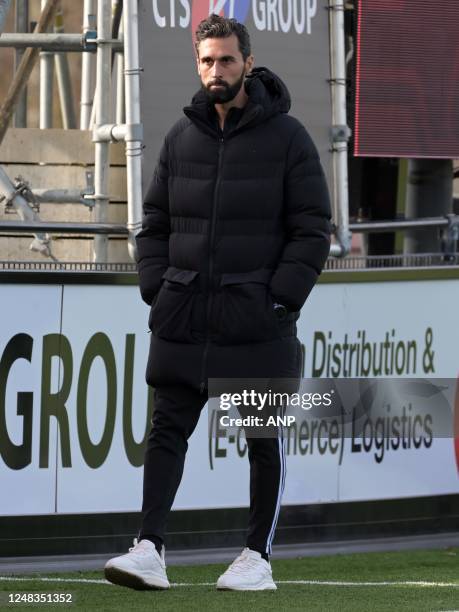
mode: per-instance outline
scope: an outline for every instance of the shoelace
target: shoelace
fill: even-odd
[[[259,567],[259,560],[251,556],[249,548],[245,548],[239,557],[236,558],[229,567],[227,571],[237,574],[243,574],[252,568]]]
[[[143,540],[139,542],[137,538],[134,538],[133,542],[134,546],[129,548],[129,552],[134,552],[143,556],[151,555],[151,551],[150,548],[142,544]]]
[[[145,557],[150,557],[152,554],[151,548],[147,545],[143,544],[144,540],[141,540],[140,543],[136,537],[133,541],[134,546],[129,548],[129,553],[133,553],[140,556]],[[159,555],[161,565],[165,568],[165,562],[163,554]]]

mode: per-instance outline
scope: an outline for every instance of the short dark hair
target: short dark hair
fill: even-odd
[[[216,14],[211,14],[210,16],[199,23],[195,33],[196,37],[195,48],[199,56],[199,43],[204,40],[210,38],[226,38],[232,36],[233,34],[237,36],[239,49],[243,57],[244,61],[248,58],[251,53],[251,48],[250,37],[246,27],[235,19],[222,17]]]

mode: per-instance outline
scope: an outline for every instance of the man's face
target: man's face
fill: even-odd
[[[199,55],[197,59],[198,69],[203,89],[212,103],[222,104],[233,100],[242,88],[245,76],[251,69],[253,62],[253,57],[249,56],[245,62],[239,49],[237,36],[233,35],[226,38],[208,38],[199,43]]]

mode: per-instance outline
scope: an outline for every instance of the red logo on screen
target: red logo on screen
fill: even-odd
[[[214,12],[222,16],[229,17],[233,17],[238,21],[242,23],[246,20],[250,4],[248,0],[239,0],[238,2],[230,1],[222,1],[214,0],[213,3],[208,0],[193,0],[191,11],[191,24],[193,37],[199,22],[207,18],[210,12]]]

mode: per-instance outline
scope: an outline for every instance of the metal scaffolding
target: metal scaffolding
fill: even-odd
[[[142,169],[143,127],[141,122],[138,8],[140,0],[84,0],[82,8],[82,25],[80,33],[65,33],[60,0],[41,0],[41,15],[33,33],[27,33],[28,0],[17,0],[15,20],[17,32],[1,34],[0,47],[13,47],[16,52],[16,71],[0,111],[0,145],[13,114],[16,126],[27,127],[26,86],[33,68],[39,59],[40,66],[40,129],[52,128],[53,72],[55,66],[64,129],[77,128],[77,121],[66,52],[81,53],[81,93],[78,125],[80,130],[91,130],[94,147],[94,182],[92,187],[28,189],[21,183],[13,181],[0,167],[0,195],[20,217],[20,222],[0,222],[0,233],[35,233],[35,239],[30,248],[51,257],[50,233],[77,233],[94,235],[93,258],[95,262],[108,262],[108,235],[128,236],[128,252],[134,260],[134,237],[141,227],[142,215]],[[336,243],[332,245],[331,255],[341,258],[350,252],[351,234],[384,231],[408,231],[408,237],[428,227],[437,227],[444,253],[455,253],[459,232],[458,216],[447,214],[432,218],[349,224],[348,154],[349,128],[347,124],[346,97],[346,67],[344,18],[345,0],[329,0],[332,113],[333,194]],[[127,223],[122,232],[120,225],[108,223],[110,165],[109,160],[110,143],[125,141],[127,200]],[[43,223],[33,202],[73,203],[92,208],[94,224]],[[0,0],[0,34],[11,2],[7,0]]]
[[[0,232],[9,233],[36,234],[31,248],[51,257],[49,233],[94,235],[93,258],[95,262],[108,262],[108,235],[128,236],[128,251],[134,259],[134,235],[141,228],[142,208],[141,177],[142,128],[140,120],[138,28],[138,12],[137,1],[125,3],[124,10],[122,0],[84,0],[81,34],[65,33],[60,0],[41,0],[41,15],[34,32],[30,34],[23,31],[5,34],[0,37],[0,47],[14,47],[20,62],[4,104],[0,110],[0,143],[14,112],[20,127],[26,127],[25,88],[36,61],[40,58],[40,129],[52,128],[53,74],[55,65],[64,129],[76,128],[76,121],[66,51],[82,53],[82,77],[79,128],[86,130],[92,128],[94,147],[94,185],[91,191],[88,187],[77,190],[64,188],[28,189],[20,182],[13,182],[0,167],[0,194],[8,206],[18,213],[22,221],[16,222],[8,221],[0,222]],[[126,158],[128,214],[127,227],[108,223],[109,187],[109,144],[121,140],[126,142]],[[94,209],[94,223],[43,223],[33,204],[41,202],[78,203]],[[18,0],[16,24],[24,30],[29,7],[26,1]],[[0,0],[0,26],[2,26],[10,3]],[[116,72],[116,88],[113,96],[111,86],[112,72]],[[96,57],[96,82],[93,88],[94,53]],[[54,18],[54,32],[48,32]],[[94,120],[91,126],[91,112]]]

